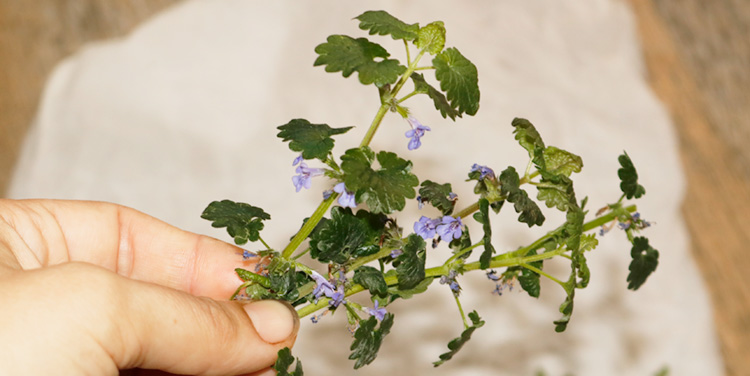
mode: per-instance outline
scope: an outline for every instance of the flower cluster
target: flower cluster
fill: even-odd
[[[460,286],[456,280],[458,274],[455,270],[451,270],[447,276],[445,275],[441,276],[439,283],[442,284],[447,284],[454,294],[457,295],[459,294],[461,289]]]
[[[413,225],[414,232],[426,240],[429,240],[434,238],[436,234],[440,236],[441,239],[448,241],[460,238],[463,231],[463,224],[460,217],[445,216],[432,219],[422,215],[421,218]]]
[[[344,284],[341,280],[337,281],[330,281],[315,271],[312,271],[311,276],[316,283],[316,286],[312,293],[316,301],[321,297],[324,296],[330,299],[329,304],[331,308],[337,308],[340,304],[345,302]]]

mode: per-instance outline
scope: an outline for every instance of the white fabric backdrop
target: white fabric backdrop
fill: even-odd
[[[425,98],[408,103],[418,118],[432,129],[418,151],[406,151],[406,122],[388,115],[372,146],[392,150],[413,161],[420,178],[452,182],[459,197],[469,195],[473,185],[461,182],[472,163],[488,164],[498,171],[511,164],[524,169],[527,156],[512,138],[510,120],[516,116],[529,118],[549,143],[582,155],[585,170],[575,178],[580,198],[588,194],[591,209],[618,198],[617,155],[627,148],[648,191],[639,208],[645,218],[656,223],[647,234],[661,253],[659,270],[638,293],[625,290],[629,248],[622,234],[610,233],[589,257],[592,276],[591,286],[577,294],[575,312],[567,333],[555,334],[552,323],[564,294],[553,284],[543,283],[542,299],[536,300],[523,293],[489,294],[494,286],[481,275],[464,278],[464,308],[477,309],[487,323],[455,359],[434,371],[431,364],[462,328],[449,292],[434,285],[428,294],[391,306],[397,317],[394,332],[386,340],[379,359],[358,374],[530,375],[541,369],[552,375],[648,375],[667,365],[675,375],[717,375],[722,372],[707,294],[689,252],[687,235],[679,210],[685,186],[670,120],[646,84],[632,16],[626,5],[616,0],[511,2],[370,1],[267,2],[233,1],[186,1],[159,14],[124,39],[92,44],[60,64],[49,80],[41,106],[11,188],[11,196],[106,200],[134,207],[183,228],[227,239],[198,216],[209,201],[227,198],[259,205],[274,216],[263,236],[280,248],[305,216],[310,214],[329,183],[318,178],[310,191],[295,193],[291,182],[293,153],[275,137],[276,127],[297,116],[336,127],[354,125],[358,127],[337,141],[339,152],[359,141],[379,104],[373,89],[312,66],[315,46],[331,33],[365,36],[351,18],[368,9],[385,9],[407,22],[446,21],[449,46],[455,46],[478,66],[482,93],[480,113],[453,123],[440,117]],[[351,374],[351,362],[346,359],[351,338],[339,314],[314,325],[305,318],[295,354],[302,357],[309,375]],[[496,220],[495,246],[504,251],[526,244],[550,227],[530,233],[507,211]],[[372,37],[400,57],[401,45],[386,38]],[[406,228],[419,215],[413,207],[400,222]],[[549,214],[549,227],[561,218]]]

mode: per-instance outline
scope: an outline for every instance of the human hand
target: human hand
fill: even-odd
[[[278,349],[291,346],[296,338],[299,321],[293,309],[277,301],[260,301],[243,305],[225,300],[235,289],[240,280],[226,271],[237,267],[252,268],[251,263],[238,256],[241,249],[214,239],[186,232],[132,209],[107,203],[43,200],[0,200],[0,362],[4,371],[13,375],[69,374],[114,375],[129,368],[133,374],[171,373],[182,374],[273,374],[269,367],[274,363]]]

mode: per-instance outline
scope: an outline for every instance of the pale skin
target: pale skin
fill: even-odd
[[[253,264],[242,260],[240,249],[215,239],[183,231],[133,209],[107,203],[46,200],[0,200],[0,363],[6,375],[115,375],[119,374],[270,375],[279,349],[293,345],[300,322],[291,307],[275,301],[241,303],[226,301],[241,282],[232,271],[239,266],[253,270]]]

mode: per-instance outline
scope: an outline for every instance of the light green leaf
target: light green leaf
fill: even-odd
[[[417,38],[414,43],[419,48],[433,55],[440,53],[444,49],[446,32],[443,21],[435,21],[419,29]]]
[[[577,173],[581,171],[583,164],[581,157],[569,152],[553,146],[550,146],[544,149],[543,157],[545,162],[546,170],[551,173],[557,175],[564,175],[569,177],[573,172]]]
[[[416,39],[419,28],[419,24],[407,24],[384,11],[367,11],[355,18],[360,21],[359,28],[363,30],[369,30],[370,35],[378,34],[379,35],[390,35],[395,40],[401,39],[409,41]]]

